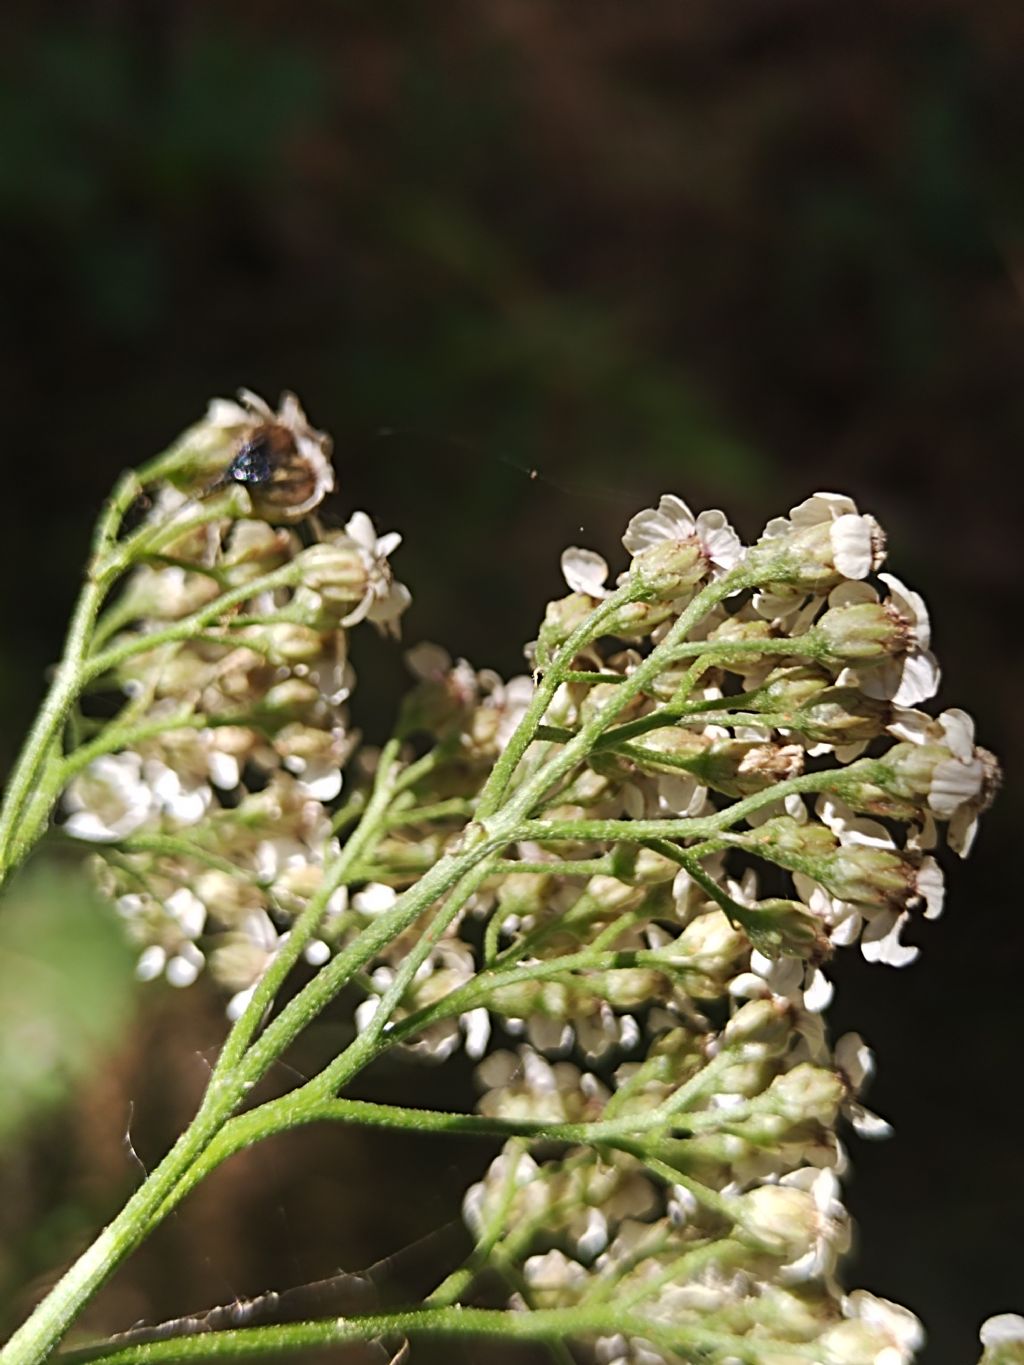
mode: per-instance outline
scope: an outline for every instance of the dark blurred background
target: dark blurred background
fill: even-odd
[[[1021,442],[1024,435],[1024,10],[1003,0],[823,5],[816,0],[449,1],[445,4],[97,2],[6,7],[0,17],[0,385],[5,387],[2,756],[9,763],[58,648],[96,510],[116,473],[161,448],[217,394],[293,387],[337,443],[341,515],[361,506],[408,538],[394,563],[416,593],[405,636],[437,639],[475,663],[515,673],[546,598],[559,593],[558,552],[575,541],[613,556],[626,519],[664,490],[728,510],[744,537],[816,488],[846,490],[890,532],[890,568],[927,594],[945,674],[940,704],[967,706],[1008,768],[1008,783],[966,866],[951,866],[947,915],[923,934],[924,957],[905,973],[840,959],[833,1027],[861,1030],[880,1058],[871,1102],[896,1125],[891,1143],[854,1146],[850,1199],[861,1237],[848,1280],[912,1306],[929,1325],[928,1365],[971,1361],[982,1318],[1024,1304],[1019,1240],[1023,938],[1011,859],[1019,851]],[[15,887],[0,923],[0,1290],[8,1327],[159,1156],[195,1103],[224,1024],[211,996],[153,986],[132,995],[118,935],[65,869],[42,867]],[[318,1129],[243,1155],[221,1171],[109,1286],[87,1321],[97,1333],[370,1264],[383,1298],[415,1291],[422,1268],[459,1253],[458,1193],[493,1153],[475,1145]],[[358,718],[381,738],[402,679],[396,650],[363,642]],[[459,1062],[436,1072],[400,1068],[380,1083],[421,1103],[471,1104],[470,1070]],[[484,1359],[480,1349],[453,1346],[446,1360]]]

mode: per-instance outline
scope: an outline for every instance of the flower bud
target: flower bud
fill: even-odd
[[[830,744],[839,746],[866,742],[882,734],[891,716],[892,708],[887,702],[871,698],[852,687],[833,687],[818,693],[793,720],[793,725],[809,742]]]
[[[125,621],[148,619],[177,620],[197,610],[219,596],[220,588],[210,577],[199,573],[191,573],[177,564],[158,569],[141,567],[133,574],[117,604],[117,609]]]
[[[754,641],[766,641],[778,638],[778,633],[769,621],[761,618],[748,619],[738,615],[728,616],[710,631],[707,636],[708,643],[721,644],[736,642],[748,643]]]
[[[667,727],[644,736],[632,745],[630,757],[642,771],[674,774],[681,770],[691,773],[703,784],[730,796],[749,795],[798,775],[803,769],[804,754],[801,746],[717,737],[676,727]]]
[[[542,1255],[535,1255],[527,1258],[523,1267],[524,1279],[530,1291],[531,1303],[537,1309],[551,1309],[569,1306],[577,1302],[588,1285],[588,1273],[580,1263],[570,1259],[556,1247]]]
[[[630,576],[643,585],[646,595],[655,602],[670,602],[681,596],[705,577],[708,565],[697,539],[693,537],[685,540],[664,540],[645,548],[634,556],[630,569]]]
[[[615,876],[633,885],[648,886],[674,882],[679,870],[678,864],[664,855],[647,848],[635,849],[628,845],[621,845],[616,848],[613,855],[616,860]],[[621,857],[621,868],[617,863]]]
[[[776,997],[748,1001],[736,1012],[725,1027],[722,1037],[724,1046],[744,1058],[770,1058],[783,1056],[791,1044],[793,1035],[793,1012],[789,1002]]]
[[[673,600],[662,601],[635,601],[625,603],[607,619],[603,633],[629,641],[638,641],[642,640],[664,622],[672,618],[674,611]]]
[[[290,622],[249,627],[242,638],[260,642],[265,651],[265,657],[272,663],[290,666],[317,661],[324,653],[324,638],[322,633],[309,626]]]
[[[800,901],[782,899],[772,899],[759,902],[744,914],[743,927],[752,945],[768,958],[794,957],[813,962],[820,962],[830,955],[831,948],[824,925],[813,912]]]
[[[681,770],[692,772],[712,743],[711,736],[687,728],[672,726],[651,731],[634,740],[631,746],[630,758],[643,772],[674,774]]]
[[[898,615],[878,602],[831,607],[816,622],[813,632],[824,644],[831,660],[852,663],[876,660],[905,651],[911,642],[906,625]]]
[[[832,1071],[806,1063],[801,1063],[774,1079],[762,1097],[761,1102],[774,1113],[783,1117],[791,1124],[817,1123],[830,1128],[835,1124],[840,1105],[845,1095],[845,1087],[842,1079]]]
[[[314,684],[292,676],[268,690],[260,707],[261,714],[275,715],[283,718],[291,716],[300,717],[316,708],[321,701],[319,690]]]
[[[583,593],[573,593],[548,603],[540,629],[536,649],[538,662],[545,666],[547,661],[569,638],[594,610],[593,601]]]
[[[795,711],[804,709],[833,684],[832,674],[817,665],[799,664],[776,668],[769,673],[759,688],[759,695],[750,704],[752,708],[768,712]]]
[[[369,586],[369,573],[361,548],[346,535],[340,534],[303,550],[297,557],[296,562],[301,571],[301,584],[318,594],[327,613],[339,619],[349,613],[363,598]]]
[[[884,561],[885,535],[873,517],[858,513],[853,501],[838,494],[817,494],[791,510],[790,518],[777,518],[766,525],[764,537],[747,552],[746,567],[758,575],[758,582],[770,590],[777,584],[790,585],[807,591],[826,592],[846,579],[863,580]]]
[[[579,708],[580,719],[584,721],[590,720],[606,703],[620,693],[619,685],[612,683],[599,683],[589,688]],[[616,723],[623,723],[640,714],[644,705],[644,697],[636,696],[617,716]]]
[[[326,729],[294,722],[283,727],[274,738],[274,748],[282,759],[284,767],[297,776],[303,794],[320,801],[332,801],[340,792],[342,784],[341,768],[347,759],[355,738],[337,726]]]
[[[689,923],[678,937],[664,949],[665,956],[672,959],[686,958],[693,967],[713,978],[720,978],[729,973],[743,953],[747,945],[743,934],[732,925],[722,910],[714,909],[698,916]]]
[[[896,732],[913,733],[913,739],[893,746],[876,765],[875,780],[885,792],[897,798],[924,805],[938,818],[950,821],[950,845],[963,857],[969,851],[979,815],[991,804],[1002,780],[998,762],[990,752],[974,745],[973,721],[965,712],[950,709],[935,720],[915,712],[902,712],[902,720],[890,728]]]
[[[763,1185],[744,1194],[737,1201],[739,1212],[737,1223],[751,1239],[772,1254],[788,1261],[798,1260],[813,1248],[818,1231],[818,1215],[812,1195],[808,1191],[780,1185]]]
[[[829,856],[837,846],[837,839],[825,826],[811,822],[801,822],[788,815],[773,817],[750,831],[734,833],[728,836],[729,842],[734,843],[789,869],[808,872],[811,863]]]
[[[271,527],[262,521],[240,520],[234,523],[223,557],[223,563],[226,580],[234,588],[283,565],[297,553],[300,543],[295,532],[282,527]]]

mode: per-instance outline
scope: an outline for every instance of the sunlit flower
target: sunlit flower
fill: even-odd
[[[938,819],[949,821],[948,838],[951,848],[965,858],[973,845],[979,815],[991,804],[1001,779],[999,765],[991,753],[974,744],[974,719],[960,708],[943,711],[936,719],[914,710],[898,712],[889,731],[907,742],[886,755],[886,762],[892,762],[901,780],[926,797],[928,807]]]
[[[345,531],[361,554],[366,574],[366,584],[361,601],[340,623],[348,628],[366,618],[380,627],[383,632],[397,637],[399,633],[399,619],[411,602],[411,594],[406,586],[394,580],[388,559],[401,542],[402,536],[397,532],[390,532],[378,537],[372,521],[366,513],[356,511],[346,524]]]
[[[738,536],[720,510],[705,511],[695,516],[683,500],[671,493],[662,496],[656,509],[646,509],[632,516],[623,538],[624,547],[634,556],[665,542],[684,542],[696,539],[702,555],[712,566],[717,575],[734,568],[742,557],[743,548]]]

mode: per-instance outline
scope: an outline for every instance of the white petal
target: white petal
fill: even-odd
[[[932,811],[942,819],[950,819],[961,805],[974,800],[981,792],[984,779],[984,765],[979,757],[966,762],[954,758],[940,762],[934,767],[928,797],[928,803]]]
[[[608,1244],[608,1227],[606,1219],[599,1209],[591,1208],[587,1212],[586,1228],[582,1235],[578,1237],[576,1246],[577,1252],[583,1259],[589,1260],[598,1255]]]
[[[914,1314],[902,1306],[871,1294],[864,1290],[855,1290],[847,1297],[843,1304],[844,1316],[857,1319],[889,1336],[900,1345],[908,1356],[924,1346],[925,1336],[921,1324]]]
[[[392,887],[382,883],[368,883],[365,887],[354,895],[351,902],[353,908],[363,914],[375,915],[390,909],[395,903],[397,899],[397,893]]]
[[[722,569],[727,570],[733,568],[743,558],[743,545],[734,529],[728,522],[724,513],[717,509],[701,512],[696,521],[696,530],[701,544],[708,559]]]
[[[120,821],[114,826],[108,826],[95,813],[88,811],[80,811],[69,816],[63,826],[64,830],[73,837],[91,842],[113,842],[128,835],[144,821],[145,816],[135,821]]]
[[[460,1016],[460,1021],[465,1037],[465,1051],[472,1060],[478,1060],[485,1054],[491,1032],[490,1013],[484,1006],[469,1011]]]
[[[935,919],[942,913],[945,890],[944,875],[941,868],[933,857],[928,856],[923,860],[916,879],[916,891],[925,900],[926,908],[923,916],[928,919]]]
[[[804,527],[819,524],[824,521],[833,520],[845,514],[857,514],[856,503],[846,495],[819,491],[790,510],[790,518],[795,526]]]
[[[191,943],[187,943],[167,964],[166,975],[169,984],[178,988],[185,988],[195,981],[204,963],[203,955]]]
[[[609,591],[605,585],[610,569],[602,556],[591,550],[578,547],[568,547],[561,556],[561,568],[565,579],[571,591],[597,598],[608,597]]]
[[[361,1033],[371,1024],[380,1004],[380,998],[373,996],[365,999],[358,1004],[354,1012],[354,1020],[357,1032]]]
[[[190,939],[196,939],[202,931],[206,918],[206,905],[186,887],[180,887],[164,901],[165,910],[176,920],[184,934]]]
[[[146,947],[141,954],[136,964],[135,973],[138,980],[145,981],[152,980],[162,974],[166,960],[166,952],[159,944],[153,944]]]
[[[393,531],[382,535],[378,540],[376,546],[376,553],[379,558],[387,559],[401,545],[403,537],[401,533]]]
[[[298,791],[313,800],[324,802],[332,801],[340,792],[343,782],[341,769],[333,765],[322,766],[310,762],[306,767],[302,777],[296,784]]]
[[[1002,1313],[989,1318],[983,1323],[979,1334],[982,1345],[987,1347],[1013,1343],[1024,1342],[1024,1316],[1014,1313]]]
[[[897,709],[894,713],[894,718],[887,727],[887,732],[904,741],[920,744],[929,742],[930,731],[934,723],[933,718],[926,713],[916,710],[907,710]]]
[[[447,675],[453,665],[450,654],[439,645],[429,642],[423,642],[406,651],[404,658],[408,667],[415,677],[427,681],[440,681]]]
[[[623,545],[634,556],[647,548],[667,540],[685,540],[694,534],[695,520],[688,506],[675,495],[668,494],[661,497],[657,510],[645,509],[634,516],[628,524],[623,539]]]
[[[821,1013],[831,1002],[834,996],[834,986],[822,972],[816,969],[812,976],[810,985],[805,988],[803,1000],[805,1009],[814,1014]]]
[[[930,645],[930,622],[926,604],[920,594],[908,588],[894,575],[881,571],[877,576],[889,587],[895,607],[911,625],[916,643],[924,650]]]
[[[877,603],[879,599],[876,591],[868,583],[861,581],[845,581],[832,590],[828,596],[828,603],[829,607],[851,606]]]
[[[312,939],[305,948],[303,954],[304,959],[311,965],[319,967],[328,961],[331,955],[331,950],[328,944],[320,939]]]
[[[210,779],[214,786],[222,790],[229,791],[237,787],[240,781],[240,769],[237,757],[216,749],[211,749],[208,755],[208,768]]]
[[[878,1115],[856,1102],[851,1102],[847,1108],[846,1112],[855,1131],[860,1136],[868,1140],[882,1140],[892,1136],[894,1131],[892,1125]]]
[[[947,745],[958,758],[967,761],[973,757],[975,729],[974,720],[968,713],[959,708],[949,708],[937,718],[945,735]]]
[[[892,698],[895,705],[902,707],[911,707],[936,695],[941,681],[941,670],[936,657],[930,650],[911,651],[904,659],[902,673],[898,688]]]
[[[859,1092],[874,1074],[875,1066],[873,1053],[858,1033],[852,1032],[843,1035],[835,1044],[834,1059],[837,1066],[843,1073],[855,1091]]]
[[[891,910],[879,915],[865,927],[861,940],[861,951],[865,959],[871,962],[880,962],[893,967],[903,967],[911,964],[919,955],[919,948],[900,943],[899,934],[909,918],[905,912],[897,917]]]
[[[873,567],[873,519],[866,516],[847,514],[837,518],[831,525],[830,537],[836,569],[847,578],[856,579],[865,578]]]
[[[742,972],[730,980],[728,987],[729,994],[737,998],[764,998],[772,993],[764,979],[753,972]]]
[[[977,833],[978,823],[978,813],[968,807],[963,807],[952,816],[948,826],[947,839],[949,845],[962,859],[969,855]]]
[[[360,548],[372,554],[376,554],[377,544],[377,538],[375,529],[371,518],[364,511],[355,511],[345,526],[345,531],[357,544]]]
[[[255,992],[258,983],[254,982],[252,985],[236,993],[229,1001],[226,1008],[226,1014],[229,1020],[236,1020],[241,1016]]]

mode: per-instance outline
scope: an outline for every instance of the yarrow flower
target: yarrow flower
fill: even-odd
[[[464,1214],[482,1263],[499,1247],[508,1308],[577,1308],[623,1300],[631,1329],[592,1342],[599,1360],[678,1365],[711,1318],[730,1358],[813,1356],[830,1365],[910,1361],[922,1336],[909,1311],[839,1283],[851,1227],[841,1196],[844,1123],[863,1137],[886,1137],[890,1127],[860,1101],[875,1064],[859,1033],[830,1044],[824,1014],[831,1000],[830,955],[856,942],[868,962],[905,967],[920,953],[908,939],[944,906],[937,825],[962,855],[999,780],[963,711],[922,712],[940,680],[923,599],[881,568],[885,539],[876,521],[842,494],[815,493],[745,549],[721,511],[694,513],[674,494],[632,517],[623,540],[631,563],[616,579],[598,553],[574,546],[561,557],[569,594],[548,605],[526,675],[507,679],[423,642],[405,655],[414,683],[385,749],[367,746],[350,723],[349,633],[366,621],[394,637],[411,596],[390,569],[402,538],[355,511],[340,530],[299,522],[334,485],[328,443],[288,394],[276,413],[247,393],[240,405],[220,402],[179,442],[174,486],[156,491],[139,542],[153,547],[100,623],[107,695],[123,702],[107,752],[94,739],[64,795],[64,832],[93,845],[101,879],[139,950],[138,975],[183,986],[205,974],[223,990],[234,1018],[292,961],[329,975],[350,963],[351,1029],[365,1054],[394,1048],[436,1065],[462,1049],[476,1064],[482,1119],[517,1135],[466,1196]],[[1015,1340],[1012,1327],[986,1325],[988,1350]]]
[[[632,516],[623,538],[623,545],[635,557],[650,549],[675,542],[696,541],[702,555],[718,575],[735,567],[740,561],[744,550],[739,538],[721,510],[703,511],[695,517],[683,499],[668,493],[660,499],[657,509],[646,509]]]

